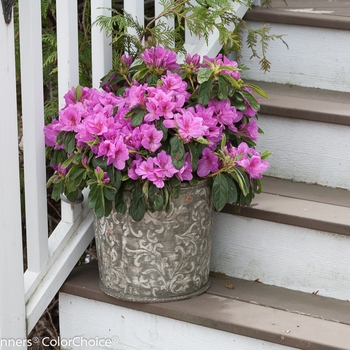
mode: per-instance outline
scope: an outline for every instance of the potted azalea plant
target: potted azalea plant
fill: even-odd
[[[268,97],[259,87],[242,81],[237,63],[220,54],[215,57],[185,55],[180,63],[175,52],[160,45],[155,45],[128,56],[124,54],[116,57],[115,68],[101,80],[101,89],[77,86],[65,94],[66,105],[59,111],[59,116],[45,127],[47,154],[55,171],[47,185],[53,185],[52,197],[58,199],[63,195],[73,203],[83,188],[89,187],[87,205],[95,212],[95,233],[100,275],[100,286],[103,291],[118,298],[142,302],[178,300],[195,296],[205,291],[209,285],[209,264],[211,241],[210,231],[214,207],[218,212],[228,203],[238,206],[249,205],[255,194],[261,191],[260,179],[268,166],[269,151],[260,153],[255,148],[260,130],[257,124],[257,113],[260,106],[256,96]]]
[[[128,210],[132,218],[137,221],[141,220],[147,210],[162,210],[168,208],[172,198],[177,198],[182,182],[197,183],[201,178],[209,181],[215,210],[221,211],[226,203],[248,205],[256,193],[261,191],[260,179],[268,166],[269,151],[259,153],[254,149],[260,131],[256,120],[259,104],[252,91],[266,97],[265,92],[256,86],[242,81],[236,61],[231,61],[221,54],[214,58],[194,56],[187,55],[183,63],[178,65],[175,53],[159,46],[146,49],[140,56],[140,61],[134,64],[133,59],[124,55],[120,58],[119,71],[113,70],[102,81],[102,90],[78,86],[65,94],[66,106],[60,110],[59,117],[45,127],[47,150],[53,166],[57,171],[48,181],[48,185],[53,184],[53,198],[59,199],[62,192],[73,203],[82,188],[90,187],[88,202],[98,218],[110,215],[114,204],[119,212],[125,213],[127,209],[124,193],[131,192],[132,199]]]

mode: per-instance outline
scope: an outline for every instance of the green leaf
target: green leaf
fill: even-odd
[[[73,153],[73,152],[75,148],[75,133],[73,132],[68,132],[65,134],[64,143],[64,147],[66,151],[68,154]]]
[[[261,159],[265,160],[269,158],[271,156],[272,156],[273,153],[267,150],[266,150],[262,152],[261,155]]]
[[[88,205],[90,209],[94,209],[95,208],[98,195],[98,191],[99,189],[97,184],[95,184],[90,186],[90,191],[88,197]]]
[[[207,105],[210,99],[211,95],[211,91],[212,81],[205,81],[205,82],[201,84],[198,90],[198,100],[199,104],[206,105]]]
[[[233,178],[238,184],[244,196],[245,196],[248,194],[249,190],[249,180],[247,176],[244,172],[245,171],[238,169],[240,168],[234,168],[233,173],[232,171],[231,175]]]
[[[227,179],[228,189],[228,202],[232,203],[236,203],[238,199],[238,195],[237,188],[233,180],[227,175],[225,175],[226,181]]]
[[[124,193],[121,189],[119,192],[118,190],[115,196],[115,209],[117,213],[120,213],[125,214],[127,210],[127,206],[124,197]]]
[[[133,77],[133,80],[139,80],[144,78],[149,71],[149,67],[145,67],[137,71]]]
[[[65,136],[67,132],[66,131],[63,131],[59,132],[59,133],[56,138],[56,141],[58,145],[62,145],[64,141],[64,136]]]
[[[72,166],[72,167],[68,172],[66,177],[70,180],[74,180],[76,179],[87,170],[83,167],[79,167],[81,166],[76,164]]]
[[[146,203],[145,198],[142,192],[141,186],[135,186],[135,187],[132,192],[132,197],[129,209],[130,216],[136,221],[141,221],[145,214],[147,209],[146,207]]]
[[[157,84],[158,80],[158,76],[155,74],[151,74],[147,79],[147,84],[151,86],[153,85],[153,86]]]
[[[61,179],[60,178],[57,174],[58,173],[54,173],[48,180],[46,184],[46,188],[50,187],[52,184],[58,182],[57,180]]]
[[[105,217],[109,216],[112,211],[113,207],[113,201],[107,200],[105,202],[105,211],[104,216],[107,216]]]
[[[217,211],[221,211],[227,202],[229,197],[229,190],[227,181],[226,176],[220,173],[215,176],[214,179],[212,187],[212,194],[214,205]]]
[[[75,155],[73,153],[73,155],[64,161],[61,165],[62,168],[64,169],[68,167],[75,159]]]
[[[228,97],[228,90],[230,86],[227,85],[226,81],[222,76],[218,76],[218,98],[221,100],[226,100]]]
[[[68,198],[68,194],[71,192],[75,192],[77,188],[76,181],[74,180],[70,181],[67,181],[65,185],[65,192]]]
[[[51,194],[53,199],[57,201],[60,199],[60,194],[63,192],[64,184],[63,178],[62,180],[55,183],[53,187],[52,194]]]
[[[171,152],[171,156],[173,164],[174,165],[176,169],[180,169],[184,164],[185,160],[185,150],[183,142],[176,136],[175,136],[170,139]]]
[[[116,191],[113,187],[109,186],[103,186],[103,193],[105,198],[110,201],[113,201],[116,193]]]
[[[232,105],[233,105],[239,110],[244,112],[246,109],[247,108],[245,103],[241,95],[237,92],[230,98],[230,100]]]
[[[260,105],[253,95],[252,94],[245,90],[241,90],[240,93],[246,100],[251,107],[252,108],[255,110],[259,110],[260,109]]]
[[[113,165],[109,165],[107,168],[107,172],[108,176],[110,179],[110,185],[114,187],[117,191],[120,188],[122,180],[122,174],[120,170],[116,169]]]
[[[155,210],[155,211],[159,211],[163,209],[164,203],[163,193],[162,189],[157,188],[154,184],[150,184],[149,188],[148,197],[151,208]]]
[[[196,171],[198,167],[199,153],[197,148],[191,143],[190,143],[186,145],[189,149],[190,154],[191,158],[192,167],[192,171]]]
[[[131,121],[131,125],[134,126],[138,126],[142,124],[144,116],[147,114],[147,111],[146,111],[142,109],[138,109],[133,115],[132,113]]]
[[[79,84],[75,89],[75,97],[77,102],[79,101],[82,95],[82,88]]]
[[[211,144],[211,142],[203,137],[201,136],[195,139],[198,143],[205,145],[207,145]]]
[[[197,75],[197,80],[199,84],[201,84],[208,81],[209,80],[211,75],[212,75],[212,69],[203,67],[205,68],[200,68]]]
[[[74,191],[69,192],[68,193],[65,189],[64,192],[67,198],[70,202],[74,202],[76,199],[79,193],[79,189],[75,189]]]
[[[244,86],[250,87],[252,89],[261,96],[265,98],[269,98],[268,94],[262,89],[259,87],[253,84],[249,83],[245,83]]]
[[[95,169],[98,166],[105,171],[107,171],[107,162],[106,158],[102,157],[97,158],[93,157],[92,160],[92,164]]]

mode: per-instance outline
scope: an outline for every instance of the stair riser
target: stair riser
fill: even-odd
[[[286,350],[295,348],[288,347],[227,332],[201,326],[139,311],[75,296],[68,294],[60,293],[60,319],[64,320],[60,325],[61,339],[67,340],[76,339],[76,345],[80,339],[91,340],[91,342],[111,340],[111,345],[106,347],[98,346],[89,347],[89,349],[96,350],[108,349],[123,350],[131,349],[136,350],[152,349],[157,350],[177,350],[181,349],[202,350],[225,349],[230,343],[235,349],[246,350]],[[83,347],[71,345],[68,349],[79,350]],[[63,350],[69,347],[62,347]]]
[[[349,179],[350,169],[350,126],[345,126],[298,119],[259,115],[259,125],[265,133],[259,137],[258,146],[259,150],[269,149],[273,154],[269,160],[271,165],[265,174],[275,177],[286,179],[290,179],[298,182],[315,183],[330,187],[347,189],[350,190],[350,183]]]
[[[347,64],[350,53],[350,47],[348,44],[350,40],[350,31],[345,31],[333,29],[317,28],[270,23],[271,30],[270,33],[284,35],[283,39],[287,42],[289,49],[279,40],[270,43],[267,52],[267,56],[271,64],[271,71],[267,74],[263,74],[259,65],[259,59],[249,60],[252,54],[250,50],[247,46],[243,47],[242,53],[243,59],[239,61],[251,69],[242,73],[244,79],[249,79],[286,84],[298,85],[307,87],[318,88],[337,91],[350,92],[350,65]],[[261,22],[252,22],[248,21],[247,24],[254,28],[260,28],[265,24]]]
[[[211,264],[211,270],[224,273],[227,275],[248,280],[258,280],[263,283],[311,293],[316,292],[321,295],[343,300],[350,300],[350,277],[349,273],[350,257],[350,237],[309,229],[260,220],[247,218],[223,213],[215,213],[214,219]]]

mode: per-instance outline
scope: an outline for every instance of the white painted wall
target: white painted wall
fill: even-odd
[[[224,273],[230,276],[253,281],[257,279],[263,283],[274,285],[310,293],[318,291],[319,295],[345,300],[349,300],[350,280],[349,268],[350,264],[350,237],[298,227],[222,213],[215,213],[214,217],[211,265],[211,270]]]
[[[248,48],[244,47],[242,52],[243,58],[240,62],[251,69],[241,75],[246,79],[257,79],[269,82],[278,82],[282,84],[290,84],[316,88],[320,88],[337,91],[350,92],[350,64],[349,66],[350,47],[349,43],[350,37],[350,31],[346,31],[331,29],[287,25],[271,23],[271,34],[284,35],[284,40],[288,43],[289,49],[279,40],[270,42],[267,53],[267,57],[271,63],[271,71],[267,74],[262,74],[258,63],[258,59],[249,60],[252,54]],[[258,28],[262,27],[264,23],[246,21],[253,28]],[[314,56],[317,51],[317,58]]]
[[[168,350],[205,350],[228,349],[251,350],[284,350],[295,349],[231,333],[213,329],[164,317],[87,299],[63,293],[60,293],[60,316],[64,321],[61,325],[61,338],[65,344],[73,343],[75,338],[77,343],[82,339],[86,341],[91,340],[91,344],[104,345],[106,340],[110,342],[107,346],[90,346],[90,350]],[[67,349],[76,350],[88,347],[72,346],[62,346],[62,350]]]
[[[290,179],[298,182],[315,183],[329,187],[342,188],[350,190],[350,127],[348,126],[324,123],[291,118],[286,118],[263,115],[259,115],[259,126],[265,133],[259,136],[258,147],[259,150],[269,149],[273,154],[269,159],[271,165],[265,174],[272,176],[286,179]]]

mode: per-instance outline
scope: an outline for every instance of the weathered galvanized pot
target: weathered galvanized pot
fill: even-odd
[[[100,289],[108,295],[121,299],[138,302],[165,302],[191,298],[201,294],[207,290],[210,284],[209,277],[211,242],[211,232],[213,209],[210,191],[206,181],[201,181],[196,186],[182,186],[180,197],[172,200],[170,212],[147,212],[142,221],[136,222],[127,214],[112,212],[109,217],[100,219],[95,218],[95,232],[100,279]]]

